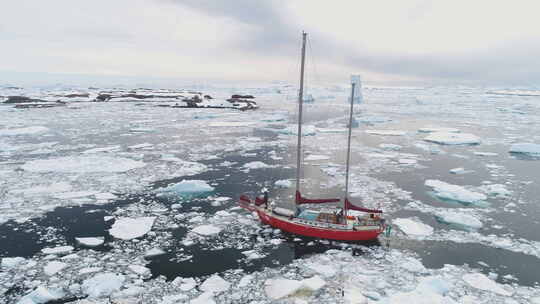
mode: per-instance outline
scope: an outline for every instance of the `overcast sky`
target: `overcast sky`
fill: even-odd
[[[445,1],[402,0],[398,1],[323,1],[309,0],[295,1],[231,0],[227,1],[183,0],[46,0],[0,0],[0,83],[9,83],[13,79],[59,80],[56,75],[72,75],[77,79],[113,79],[119,82],[131,79],[178,79],[209,82],[263,82],[276,80],[297,81],[301,31],[309,32],[308,73],[314,82],[338,83],[347,81],[351,72],[361,73],[366,82],[395,84],[426,83],[540,86],[540,1],[457,0]]]

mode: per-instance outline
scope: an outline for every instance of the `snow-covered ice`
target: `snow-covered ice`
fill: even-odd
[[[433,189],[436,196],[445,199],[452,200],[465,203],[474,203],[486,200],[487,198],[484,194],[468,190],[462,186],[450,184],[443,182],[439,180],[426,180],[425,185]]]
[[[212,192],[215,188],[211,186],[205,181],[201,180],[182,180],[181,182],[167,186],[166,188],[161,189],[161,191],[171,193],[182,195],[191,195],[199,193],[203,193]]]
[[[509,152],[513,153],[522,154],[536,155],[540,155],[540,144],[530,143],[515,143],[517,144],[512,144],[509,150]]]
[[[119,291],[123,285],[125,281],[125,276],[120,274],[108,273],[103,273],[97,274],[91,278],[84,280],[81,287],[82,287],[83,292],[89,296],[89,298],[99,298],[106,297],[110,296],[113,292]]]
[[[45,265],[43,270],[46,275],[51,276],[55,274],[63,269],[67,266],[67,264],[62,262],[56,261],[53,261],[49,262]]]
[[[393,223],[399,227],[402,231],[408,235],[419,236],[426,236],[431,235],[434,231],[432,227],[426,224],[410,219],[404,218],[393,219]]]
[[[146,164],[143,162],[121,157],[117,157],[93,155],[89,155],[87,156],[72,156],[30,161],[21,166],[21,169],[32,172],[52,172],[75,173],[98,172],[125,172],[130,170],[144,167]]]
[[[424,138],[424,141],[436,143],[446,145],[471,145],[478,144],[481,142],[480,138],[472,134],[466,133],[461,133],[439,132],[431,133],[431,134]]]
[[[230,285],[231,284],[223,279],[223,278],[216,274],[217,275],[213,275],[204,281],[199,288],[203,291],[207,292],[211,292],[215,294],[217,294],[225,291],[229,289]]]
[[[104,242],[104,237],[76,237],[75,239],[80,245],[88,247],[96,247],[102,245]]]
[[[450,210],[446,210],[442,211],[439,211],[435,214],[440,221],[451,224],[455,224],[467,227],[478,229],[483,226],[482,222],[474,216],[463,212],[458,212]]]
[[[462,278],[463,280],[473,287],[479,289],[496,293],[501,295],[508,296],[512,295],[512,292],[508,291],[492,280],[483,274],[479,273],[471,273],[469,274],[465,274]]]
[[[216,226],[212,225],[202,225],[194,228],[192,231],[198,234],[207,236],[214,235],[220,233],[222,229]]]
[[[155,221],[156,217],[140,217],[136,218],[117,218],[109,231],[109,232],[113,237],[125,240],[128,240],[141,237],[148,233],[151,229]]]

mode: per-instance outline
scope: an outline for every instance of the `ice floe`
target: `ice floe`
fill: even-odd
[[[96,247],[102,245],[104,242],[104,237],[76,237],[75,240],[81,245],[87,247]]]
[[[62,262],[56,261],[53,261],[49,262],[45,265],[43,270],[46,275],[51,276],[55,274],[63,269],[67,266],[67,264]]]
[[[418,129],[418,132],[425,133],[460,133],[460,130],[455,128],[437,127],[425,127]]]
[[[462,279],[466,282],[471,286],[475,288],[487,291],[496,293],[504,296],[508,296],[512,295],[512,292],[508,291],[503,288],[498,284],[484,275],[480,273],[472,273],[463,275]]]
[[[399,227],[402,231],[408,235],[419,236],[419,237],[423,236],[427,236],[432,234],[434,230],[431,226],[411,219],[405,218],[400,218],[392,220],[392,222]]]
[[[257,169],[270,168],[271,166],[263,162],[259,161],[252,161],[254,162],[250,162],[243,165],[243,168],[250,170],[251,169]]]
[[[160,189],[161,193],[162,192],[174,193],[180,195],[188,195],[188,196],[205,193],[214,191],[214,187],[210,186],[206,181],[200,180],[182,180],[181,182],[174,184],[170,185],[165,188]]]
[[[119,239],[128,240],[144,236],[146,234],[150,231],[155,221],[156,217],[139,217],[137,218],[117,218],[109,231],[112,236]]]
[[[73,173],[96,172],[125,172],[130,170],[144,167],[146,164],[143,162],[121,157],[100,156],[96,155],[90,155],[88,156],[72,156],[30,161],[21,166],[21,169],[32,172],[58,172]]]
[[[474,203],[486,200],[487,198],[484,194],[476,192],[471,191],[461,186],[450,184],[437,180],[426,180],[425,185],[433,189],[436,196],[440,198],[466,203]]]
[[[198,234],[207,236],[214,235],[220,233],[222,229],[216,226],[212,225],[202,225],[194,228],[192,231]]]
[[[450,210],[442,210],[435,213],[437,219],[445,223],[452,224],[456,224],[462,226],[469,227],[477,229],[481,228],[483,226],[481,221],[473,215],[467,214],[463,212],[458,212]]]
[[[20,299],[16,304],[42,304],[61,299],[65,296],[65,292],[60,288],[49,289],[49,288],[43,286],[39,286],[31,292]]]
[[[406,131],[394,130],[366,130],[365,132],[368,134],[372,135],[391,136],[403,136],[407,134],[407,132]]]
[[[5,129],[0,129],[0,136],[10,136],[27,135],[31,135],[40,134],[44,133],[49,132],[49,129],[45,127],[41,126],[34,126],[30,127],[19,128]]]
[[[540,155],[540,144],[530,143],[518,143],[511,145],[511,146],[509,150],[510,153],[523,154],[536,155]]]
[[[439,132],[432,133],[423,139],[424,141],[437,143],[437,144],[450,145],[471,145],[478,144],[481,142],[480,138],[472,134],[466,133],[459,133]]]
[[[210,277],[203,282],[199,288],[203,291],[207,292],[211,292],[215,294],[217,294],[228,290],[230,286],[230,283],[226,281],[218,275],[216,274]]]
[[[1,260],[1,265],[0,263],[1,268],[15,268],[26,261],[26,259],[22,257],[3,257]]]
[[[111,273],[103,273],[95,275],[91,278],[84,280],[81,287],[82,287],[83,292],[89,296],[89,298],[99,298],[106,297],[110,296],[113,292],[119,291],[123,285],[125,281],[125,276],[123,275]]]
[[[69,246],[61,246],[49,248],[43,248],[41,251],[42,253],[47,254],[66,254],[74,250],[74,248],[75,247],[67,245]]]
[[[292,186],[292,182],[289,180],[279,180],[274,183],[277,187],[286,188],[290,188]]]
[[[330,157],[326,155],[319,155],[311,154],[304,158],[304,161],[313,161],[326,160],[330,159]]]

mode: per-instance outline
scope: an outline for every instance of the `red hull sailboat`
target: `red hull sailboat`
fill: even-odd
[[[266,193],[262,198],[258,197],[253,200],[243,194],[239,200],[239,206],[257,214],[261,222],[283,231],[302,236],[332,240],[349,241],[363,241],[376,239],[385,229],[385,220],[380,217],[382,210],[362,208],[351,203],[348,198],[349,171],[350,157],[350,146],[352,127],[352,120],[354,96],[354,82],[352,86],[349,126],[345,189],[345,197],[341,208],[335,208],[321,211],[302,208],[298,205],[336,203],[342,201],[336,198],[328,199],[309,199],[302,197],[300,190],[301,150],[302,128],[302,114],[304,71],[306,38],[307,34],[303,32],[302,41],[301,74],[300,78],[298,132],[296,183],[295,210],[275,206],[275,202],[270,202]],[[348,215],[347,210],[355,210],[366,214],[362,216]]]

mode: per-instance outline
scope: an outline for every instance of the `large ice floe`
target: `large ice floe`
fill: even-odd
[[[540,156],[540,144],[528,143],[517,143],[510,146],[509,152],[519,154],[523,154],[536,155]]]
[[[55,158],[51,159],[37,160],[30,161],[21,166],[21,169],[32,172],[58,172],[73,173],[96,172],[125,172],[134,169],[143,167],[147,164],[143,162],[126,158],[94,155],[90,155],[88,156],[74,156]]]
[[[150,231],[155,221],[156,217],[141,217],[137,218],[120,218],[116,219],[109,232],[112,236],[119,239],[128,240],[144,236],[146,234]]]
[[[440,198],[469,204],[481,202],[487,199],[487,198],[484,194],[468,190],[462,186],[450,184],[439,180],[426,180],[425,185],[433,189],[435,195]]]
[[[397,225],[405,234],[419,237],[428,236],[432,234],[434,230],[431,226],[418,221],[407,218],[399,218],[393,220],[393,224]]]
[[[178,183],[173,184],[159,190],[161,192],[170,194],[174,194],[182,196],[191,196],[198,195],[214,191],[214,187],[210,186],[206,181],[200,180],[184,180]]]
[[[434,132],[424,138],[424,141],[436,143],[446,145],[473,145],[478,144],[481,142],[480,138],[472,134],[466,133],[439,132]]]

